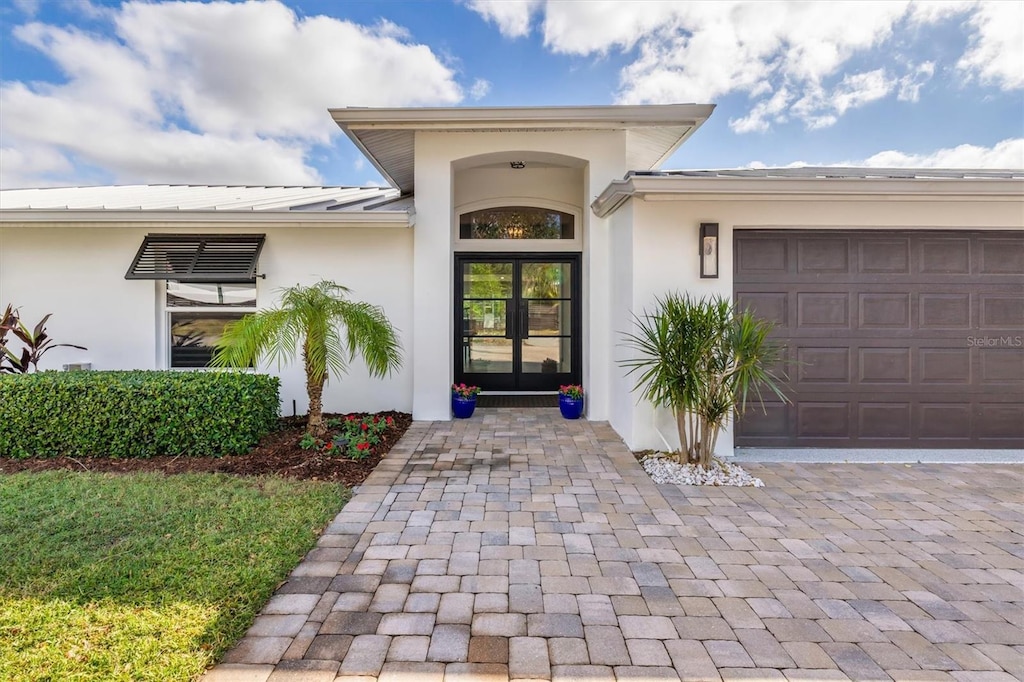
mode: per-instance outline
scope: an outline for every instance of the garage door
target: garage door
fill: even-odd
[[[858,447],[1011,448],[1024,446],[1024,232],[870,232],[737,230],[734,234],[734,294],[738,303],[779,324],[774,336],[786,345],[787,392],[794,404],[771,403],[765,415],[753,409],[736,425],[737,446]]]

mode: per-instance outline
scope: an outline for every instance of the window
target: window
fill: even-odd
[[[484,209],[462,214],[460,218],[460,239],[489,239],[518,240],[523,239],[570,240],[574,239],[574,215],[550,209],[514,206]]]
[[[168,312],[169,358],[171,368],[199,368],[208,367],[213,355],[213,346],[221,337],[226,326],[247,314],[256,311],[256,280],[246,283],[211,283],[183,282],[168,280],[166,284],[165,305]]]

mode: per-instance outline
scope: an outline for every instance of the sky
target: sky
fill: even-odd
[[[1024,168],[1024,0],[854,1],[819,2],[620,0],[513,0],[395,1],[275,0],[264,2],[107,2],[83,0],[0,0],[0,188],[109,184],[377,185],[383,180],[331,120],[328,107],[501,106],[714,103],[718,107],[706,124],[663,165],[664,169],[841,165],[893,167]]]

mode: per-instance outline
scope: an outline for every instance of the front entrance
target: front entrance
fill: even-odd
[[[458,254],[455,260],[455,382],[480,386],[484,391],[556,391],[560,385],[581,382],[580,254],[492,254],[480,255]]]

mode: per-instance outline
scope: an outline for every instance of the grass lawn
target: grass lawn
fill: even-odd
[[[142,473],[126,475],[50,472],[0,476],[0,680],[193,680],[242,635],[275,588],[314,543],[320,530],[341,509],[349,494],[342,485],[268,478],[238,478],[215,474],[165,475]]]

